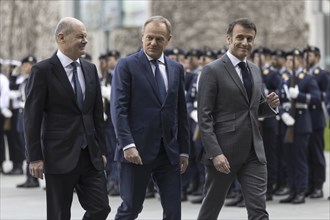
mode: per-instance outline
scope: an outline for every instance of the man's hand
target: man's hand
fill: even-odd
[[[230,167],[229,163],[227,159],[224,155],[225,154],[220,154],[222,155],[218,155],[212,159],[213,164],[216,170],[223,173],[227,174],[230,173]]]
[[[140,156],[138,151],[137,151],[136,147],[133,147],[129,148],[125,150],[124,151],[124,158],[128,161],[135,164],[140,165],[142,165],[142,160]]]
[[[186,170],[188,165],[188,157],[184,156],[180,156],[180,171],[182,175]]]
[[[41,161],[33,161],[29,163],[29,171],[32,176],[38,178],[43,179],[44,166],[44,162],[40,160]]]
[[[278,107],[280,103],[278,95],[274,92],[271,92],[270,94],[266,96],[266,100],[269,105],[273,108],[274,108]]]

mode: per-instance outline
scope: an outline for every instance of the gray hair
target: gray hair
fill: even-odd
[[[150,18],[146,20],[142,28],[142,33],[144,33],[145,29],[146,26],[150,23],[154,21],[160,21],[158,22],[163,23],[165,24],[169,35],[171,35],[172,29],[171,22],[170,24],[169,20],[162,16],[154,16],[150,17]]]
[[[78,23],[76,22],[82,23],[79,20],[71,17],[65,17],[60,20],[55,29],[55,39],[57,42],[57,37],[59,33],[64,33],[62,34],[67,35],[73,32],[74,30],[74,25]]]

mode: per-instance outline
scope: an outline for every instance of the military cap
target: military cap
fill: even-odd
[[[271,55],[272,52],[269,48],[265,47],[260,47],[259,50],[260,53],[266,55]]]
[[[213,59],[216,59],[217,57],[217,53],[215,51],[211,50],[208,50],[204,52],[204,56],[209,57]]]
[[[172,49],[171,52],[172,55],[185,55],[185,53],[183,49],[175,47],[175,48]]]
[[[301,51],[297,49],[292,49],[294,50],[291,50],[286,53],[286,57],[289,56],[294,56],[292,55],[296,56],[303,57],[303,55],[302,51]]]
[[[171,49],[165,49],[164,51],[164,55],[167,56],[172,55],[172,53]]]
[[[201,50],[197,49],[192,49],[188,51],[186,55],[186,57],[190,56],[194,56],[198,58],[200,58],[203,54],[203,52]]]
[[[25,63],[29,63],[34,64],[38,61],[37,60],[34,56],[30,55],[26,57],[25,57],[21,60],[21,64]]]
[[[228,50],[224,47],[222,48],[217,51],[217,55],[222,55],[226,53],[227,51]]]
[[[119,58],[120,56],[120,52],[117,50],[108,50],[107,55],[107,57],[114,57]]]
[[[308,52],[312,52],[318,54],[320,54],[320,49],[317,47],[313,46],[310,46],[306,47],[303,51],[304,53]]]
[[[285,59],[286,53],[282,50],[276,50],[272,52],[272,55],[279,57],[284,57]]]
[[[99,58],[98,59],[100,60],[108,58],[107,57],[107,55],[105,54],[100,54]]]

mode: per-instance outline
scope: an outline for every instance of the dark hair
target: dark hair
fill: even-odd
[[[171,35],[172,27],[171,29],[171,24],[165,17],[161,16],[153,16],[151,17],[145,21],[145,22],[142,28],[142,33],[144,33],[145,28],[147,25],[148,24],[154,21],[159,21],[160,23],[164,23],[166,26],[168,33],[169,37]]]
[[[237,19],[230,23],[227,30],[227,35],[232,35],[233,30],[235,25],[240,25],[244,27],[244,28],[251,29],[255,31],[255,36],[257,32],[256,26],[253,22],[246,18],[240,18],[238,19]]]

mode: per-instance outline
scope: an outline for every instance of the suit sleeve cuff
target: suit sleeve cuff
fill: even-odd
[[[185,153],[181,153],[180,156],[186,157],[189,158],[189,155]]]
[[[134,143],[130,143],[132,144],[127,145],[123,148],[123,152],[124,151],[130,148],[136,147]]]

